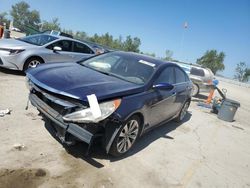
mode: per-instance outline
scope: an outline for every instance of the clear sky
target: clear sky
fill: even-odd
[[[229,77],[233,77],[236,64],[243,60],[250,68],[250,0],[143,0],[87,0],[25,0],[30,5],[32,9],[39,10],[42,20],[50,20],[55,17],[59,18],[62,28],[76,30],[84,31],[90,35],[95,33],[102,34],[108,32],[116,37],[129,35],[140,38],[142,43],[140,49],[143,52],[155,53],[158,57],[163,57],[166,49],[173,51],[175,59],[195,63],[197,58],[202,56],[206,50],[213,49],[224,52],[226,56],[224,63],[226,68],[221,74]],[[9,11],[13,5],[21,0],[0,0],[0,12]],[[184,30],[183,25],[186,20],[188,23],[188,28]]]

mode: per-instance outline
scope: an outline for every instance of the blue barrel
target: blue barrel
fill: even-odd
[[[229,99],[224,99],[219,110],[218,116],[217,116],[218,118],[228,122],[232,122],[234,119],[235,114],[237,110],[240,106],[240,103],[236,101]]]

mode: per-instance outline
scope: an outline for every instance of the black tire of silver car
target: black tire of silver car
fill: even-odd
[[[192,89],[192,97],[197,96],[199,93],[199,86],[197,84],[193,84]]]
[[[23,71],[25,71],[31,68],[35,68],[36,67],[40,64],[44,63],[44,62],[41,58],[37,57],[32,57],[28,59],[27,59],[24,65]]]
[[[174,120],[177,122],[181,122],[185,117],[187,113],[190,103],[190,101],[186,101],[182,107],[181,111],[179,112],[178,117]]]
[[[136,114],[128,119],[120,129],[117,134],[114,140],[110,149],[110,154],[116,157],[123,155],[129,151],[134,145],[138,138],[141,132],[141,121],[140,119]]]

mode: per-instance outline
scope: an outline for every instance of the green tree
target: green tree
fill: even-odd
[[[208,50],[201,58],[197,59],[197,64],[204,66],[211,69],[214,74],[216,74],[216,72],[220,70],[224,70],[225,68],[225,66],[223,62],[225,57],[225,56],[224,52],[217,53],[217,51],[215,50]]]
[[[242,62],[238,63],[236,67],[235,72],[234,78],[241,82],[247,82],[248,80],[249,75],[250,77],[250,69],[248,69],[246,64],[245,62]]]
[[[87,32],[82,31],[78,31],[74,34],[74,38],[78,39],[79,40],[84,40],[88,39],[88,37],[86,33]]]
[[[138,37],[132,38],[131,37],[129,34],[124,42],[123,46],[123,50],[126,51],[139,52],[139,50],[140,52],[139,47],[141,43],[140,39]]]
[[[70,29],[63,29],[63,32],[73,36],[74,34],[72,30]]]
[[[170,50],[166,50],[165,53],[165,57],[162,59],[168,61],[172,61],[173,59],[172,60],[173,52]]]
[[[248,82],[249,81],[250,73],[250,68],[247,68],[246,70],[245,77],[245,81]]]
[[[30,8],[29,4],[23,1],[20,2],[12,6],[10,13],[13,19],[14,25],[20,29],[24,31],[26,31],[26,26],[31,27],[37,30],[39,29],[39,24],[41,21],[39,12],[36,10],[29,10]]]
[[[58,18],[53,18],[51,22],[47,21],[43,21],[43,23],[41,25],[41,29],[42,31],[51,30],[55,30],[59,31],[61,30],[59,20]]]
[[[107,33],[103,35],[94,34],[92,37],[88,37],[88,39],[89,41],[97,43],[102,45],[107,46],[111,48],[119,50],[127,51],[140,52],[139,47],[141,43],[139,38],[138,37],[132,38],[131,36],[127,36],[125,41],[123,41],[121,36],[118,37],[120,38],[114,39],[113,36],[108,33]]]
[[[8,29],[10,21],[7,17],[8,13],[7,12],[3,12],[1,13],[0,14],[0,25],[3,25],[3,23],[6,23],[6,26]]]
[[[140,53],[148,56],[156,57],[155,53],[142,52]]]

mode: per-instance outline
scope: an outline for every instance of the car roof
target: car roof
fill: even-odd
[[[193,68],[201,69],[205,69],[209,71],[211,71],[209,68],[198,64],[188,63],[177,61],[173,61],[173,63],[175,63],[183,67],[190,68],[190,69]]]
[[[29,35],[32,36],[44,35],[51,36],[57,38],[56,40],[61,39],[69,40],[78,42],[83,43],[89,45],[89,44],[83,41],[79,40],[64,36],[56,35],[49,34],[45,33],[43,33],[39,34]]]
[[[92,46],[88,43],[84,41],[79,40],[69,37],[58,35],[44,34],[42,35],[47,35],[52,36],[58,38],[55,40],[69,40],[82,43],[88,46],[94,51],[95,51]]]

